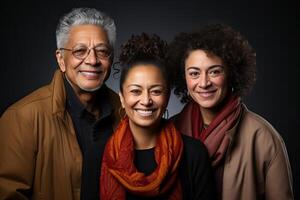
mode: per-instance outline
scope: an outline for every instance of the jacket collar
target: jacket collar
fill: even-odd
[[[52,97],[52,112],[53,114],[57,114],[61,116],[63,116],[63,112],[64,114],[66,109],[66,103],[65,105],[66,99],[66,91],[64,85],[64,81],[63,74],[60,70],[56,70],[54,74],[54,76],[50,85],[52,92],[53,96]]]

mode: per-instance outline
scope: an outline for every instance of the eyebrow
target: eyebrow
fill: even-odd
[[[127,86],[127,88],[132,87],[136,87],[141,88],[143,87],[137,84],[130,84]],[[160,84],[156,84],[154,85],[153,85],[149,88],[151,89],[157,87],[163,87],[164,89],[164,85]]]
[[[109,47],[109,44],[102,42],[95,44],[94,47],[103,46]],[[74,46],[85,46],[89,47],[89,45],[86,45],[88,44],[81,42],[76,43]]]
[[[127,87],[127,88],[135,86],[136,87],[142,88],[143,87],[137,84],[129,84]]]
[[[217,67],[220,67],[224,68],[224,66],[222,65],[212,65],[207,68],[210,69]],[[201,70],[197,67],[193,66],[189,67],[188,66],[187,70],[191,70],[192,69],[197,70]]]

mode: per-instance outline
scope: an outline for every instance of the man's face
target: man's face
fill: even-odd
[[[56,55],[59,66],[62,72],[64,72],[66,77],[69,81],[76,92],[80,92],[84,91],[91,92],[99,89],[102,85],[105,79],[109,75],[109,71],[111,64],[111,58],[106,58],[98,56],[99,48],[102,49],[109,46],[108,38],[106,33],[103,29],[98,26],[94,25],[78,25],[71,28],[69,34],[68,40],[63,48],[68,50],[57,50]],[[84,47],[88,47],[89,51],[85,58],[78,58],[71,50],[75,49],[79,51]]]

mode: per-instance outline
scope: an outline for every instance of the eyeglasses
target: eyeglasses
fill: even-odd
[[[84,60],[89,54],[92,49],[94,50],[95,54],[98,59],[108,59],[112,54],[112,50],[108,45],[102,44],[96,46],[91,48],[90,48],[85,45],[81,44],[75,46],[71,49],[63,48],[58,49],[60,50],[64,50],[71,51],[73,56],[78,59],[80,60]]]

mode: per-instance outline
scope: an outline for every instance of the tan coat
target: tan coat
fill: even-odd
[[[22,99],[7,109],[0,120],[0,199],[27,199],[23,194],[31,196],[30,199],[65,200],[79,200],[80,196],[82,156],[77,140],[71,118],[65,107],[66,101],[66,95],[63,78],[63,74],[57,70],[50,84],[39,89]],[[119,121],[118,109],[120,105],[118,96],[111,90],[110,95],[103,98],[110,98],[115,111],[115,117],[114,128]]]
[[[293,199],[292,182],[292,176],[287,153],[284,143],[281,137],[273,127],[263,118],[250,111],[243,105],[244,108],[241,117],[238,122],[228,133],[230,140],[230,144],[226,154],[225,161],[223,179],[223,187],[222,200],[288,200]],[[190,123],[185,123],[186,120],[193,120],[180,116],[180,115],[174,117],[175,124],[181,124],[180,132],[187,134],[191,131]],[[180,118],[185,120],[180,121],[179,120]]]

